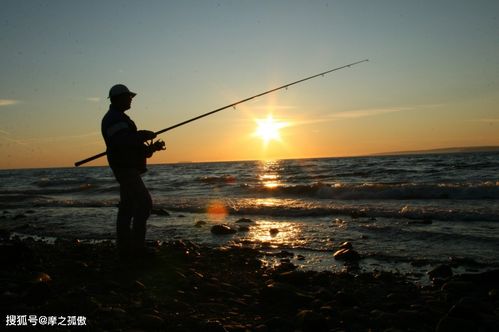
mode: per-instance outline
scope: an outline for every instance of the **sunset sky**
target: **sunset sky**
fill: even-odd
[[[112,84],[123,83],[137,94],[128,113],[139,128],[156,131],[244,98],[304,77],[367,58],[369,61],[260,98],[163,134],[168,149],[152,157],[151,163],[194,161],[244,160],[362,155],[390,151],[415,150],[459,146],[499,145],[499,1],[366,1],[32,1],[2,0],[0,15],[0,168],[47,167],[71,167],[74,162],[106,150],[100,132],[100,122],[108,107],[107,93]],[[258,134],[258,126],[270,118],[279,127],[277,136]],[[106,165],[106,159],[102,158],[87,165]]]

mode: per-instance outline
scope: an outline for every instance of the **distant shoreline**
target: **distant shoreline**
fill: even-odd
[[[399,155],[405,155],[428,154],[437,154],[458,153],[462,153],[485,152],[499,152],[499,146],[474,146],[472,147],[460,147],[442,148],[422,150],[400,151],[383,152],[379,153],[370,154],[369,156],[378,156]]]

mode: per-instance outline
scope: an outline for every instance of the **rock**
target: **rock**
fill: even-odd
[[[227,225],[223,224],[218,224],[220,225],[216,225],[212,226],[211,231],[211,233],[218,235],[222,235],[233,234],[237,232],[238,231],[234,229]]]
[[[336,260],[347,261],[356,261],[360,259],[360,256],[355,250],[351,249],[340,249],[333,254],[333,256]]]
[[[438,266],[427,272],[427,273],[432,281],[440,281],[449,279],[453,275],[452,268],[447,265],[443,264]]]
[[[275,266],[274,269],[275,273],[281,273],[291,271],[296,269],[298,267],[296,266],[288,260],[286,262],[286,259],[281,259],[281,260],[280,264]]]
[[[346,241],[346,242],[341,243],[339,247],[341,249],[353,249],[353,246],[351,242]]]
[[[146,289],[145,285],[141,282],[137,280],[136,280],[132,282],[131,289],[133,291],[144,291]]]
[[[203,220],[200,220],[196,222],[194,226],[196,227],[200,227],[206,224],[207,224],[207,222]]]
[[[52,278],[47,274],[43,272],[38,272],[40,273],[35,274],[31,280],[31,282],[35,284],[38,283],[48,283],[52,281]]]
[[[343,219],[339,218],[335,218],[333,221],[334,224],[340,225],[345,223],[345,221]]]
[[[236,223],[252,223],[253,221],[251,219],[247,218],[241,218],[237,220]]]

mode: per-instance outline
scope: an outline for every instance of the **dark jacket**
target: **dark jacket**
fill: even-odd
[[[110,167],[115,171],[120,169],[131,168],[136,169],[142,172],[146,172],[146,154],[144,142],[140,138],[135,123],[123,112],[110,108],[103,118],[101,125],[101,131],[107,147],[107,157]]]

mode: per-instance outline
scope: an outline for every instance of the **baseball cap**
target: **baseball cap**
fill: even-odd
[[[115,84],[109,91],[109,93],[108,98],[109,98],[124,94],[128,94],[131,95],[132,98],[136,96],[136,93],[130,91],[125,85],[121,84]]]

